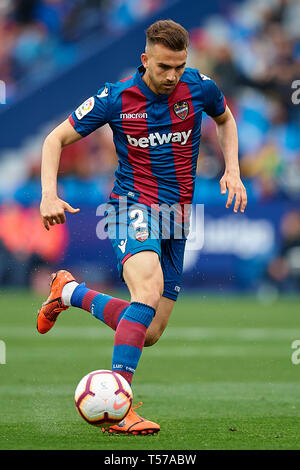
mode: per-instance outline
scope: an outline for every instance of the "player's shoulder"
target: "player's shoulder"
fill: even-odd
[[[189,67],[186,67],[183,74],[181,78],[182,81],[189,83],[198,83],[200,79],[200,75],[198,69]]]
[[[181,80],[186,82],[187,83],[194,83],[199,84],[199,83],[205,87],[207,85],[213,84],[215,83],[212,78],[202,73],[196,68],[186,67],[184,72],[181,78]]]
[[[128,88],[133,87],[134,77],[130,76],[126,78],[113,83],[109,82],[106,82],[104,86],[103,86],[98,90],[97,95],[100,98],[108,96],[112,101],[115,101],[122,92]]]

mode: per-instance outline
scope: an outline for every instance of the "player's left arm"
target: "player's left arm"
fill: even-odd
[[[220,181],[221,193],[225,195],[228,189],[228,196],[226,206],[229,209],[235,197],[234,208],[234,213],[238,212],[239,207],[241,212],[244,212],[247,204],[247,193],[245,187],[242,182],[240,176],[240,171],[238,157],[238,136],[236,122],[228,106],[226,106],[224,113],[218,116],[213,118],[216,124],[216,129],[219,143],[223,153],[225,162],[225,171]]]

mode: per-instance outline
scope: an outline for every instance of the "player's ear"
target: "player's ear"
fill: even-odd
[[[141,54],[141,60],[142,64],[146,69],[148,65],[148,56],[146,52],[145,52]]]

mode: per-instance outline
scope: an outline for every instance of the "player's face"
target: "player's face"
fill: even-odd
[[[176,86],[184,71],[187,57],[187,50],[185,49],[181,51],[174,51],[161,44],[157,44],[146,48],[146,52],[142,54],[141,59],[146,71],[143,77],[144,80],[151,90],[158,94],[170,94]]]

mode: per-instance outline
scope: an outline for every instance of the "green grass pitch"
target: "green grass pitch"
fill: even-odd
[[[155,436],[128,436],[103,434],[100,429],[84,422],[75,409],[73,398],[76,385],[83,375],[94,369],[110,369],[114,332],[86,312],[74,308],[62,313],[55,327],[46,335],[39,335],[36,330],[36,315],[41,299],[27,292],[0,292],[0,339],[6,344],[6,364],[0,364],[0,449],[72,449],[139,450],[266,449],[300,449],[300,366],[292,363],[292,342],[300,338],[299,298],[281,298],[274,303],[265,305],[250,297],[216,297],[181,295],[178,301],[167,329],[157,345],[144,349],[134,380],[134,403],[144,402],[138,413],[161,424],[161,432]]]

